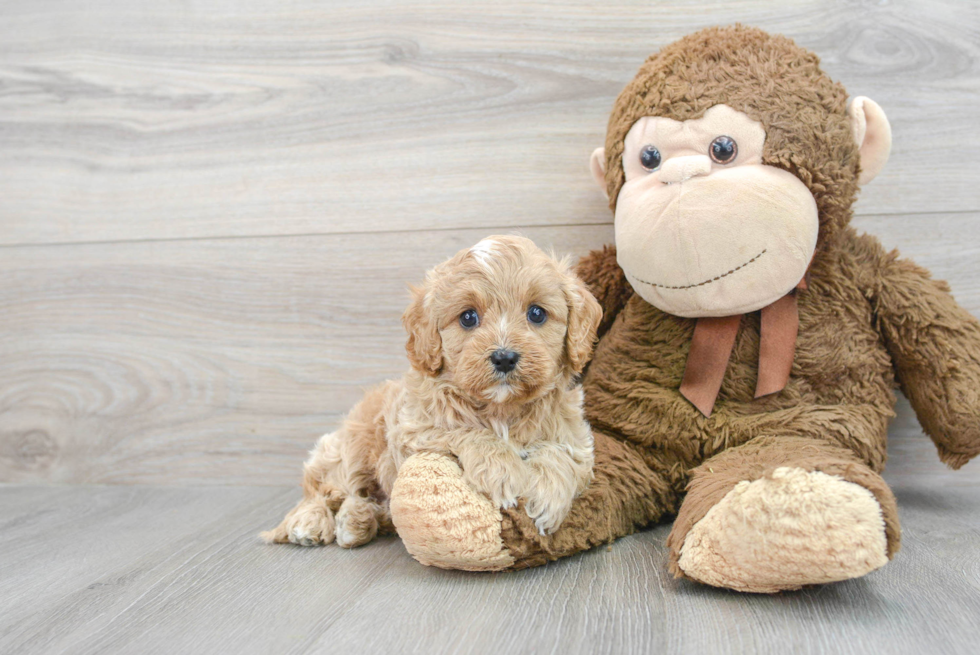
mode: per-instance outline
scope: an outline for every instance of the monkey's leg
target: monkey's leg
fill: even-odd
[[[680,577],[687,577],[707,584],[744,591],[766,593],[858,577],[884,565],[899,549],[900,533],[894,496],[882,478],[843,446],[808,437],[762,436],[712,457],[693,470],[687,493],[668,540],[671,572]]]
[[[676,498],[663,476],[648,467],[638,453],[627,444],[600,433],[595,433],[595,479],[575,501],[569,514],[554,535],[541,536],[521,504],[516,509],[502,510],[466,485],[457,464],[449,458],[429,453],[415,455],[403,464],[392,491],[391,508],[393,522],[408,551],[421,563],[442,568],[470,570],[499,570],[531,567],[608,542],[658,520],[676,507]]]

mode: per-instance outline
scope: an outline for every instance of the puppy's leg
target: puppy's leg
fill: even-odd
[[[363,545],[374,539],[379,531],[379,517],[385,513],[380,504],[372,500],[358,496],[347,496],[336,515],[336,540],[338,545],[345,548],[351,548]]]
[[[380,499],[378,505],[377,519],[379,524],[378,535],[395,533],[395,528],[392,521],[390,506],[390,499],[392,487],[397,476],[397,467],[390,447],[385,449],[378,461],[376,473],[379,486],[379,491],[377,495]]]
[[[311,546],[321,544],[327,544],[333,541],[335,536],[335,521],[330,501],[325,495],[317,498],[303,500],[287,514],[283,521],[274,529],[260,534],[261,538],[268,543],[292,543],[303,546]]]
[[[397,383],[391,382],[372,391],[351,411],[340,430],[322,437],[304,466],[303,499],[285,518],[277,528],[261,535],[267,542],[290,543],[306,546],[331,543],[337,535],[345,548],[366,543],[378,533],[380,518],[382,529],[391,524],[386,512],[371,495],[377,493],[376,470],[377,462],[386,445],[383,412],[386,398],[397,389]],[[350,506],[342,515],[342,536],[335,517],[351,498]]]
[[[463,472],[463,479],[477,491],[487,494],[496,506],[506,508],[516,507],[518,497],[526,485],[527,470],[517,450],[510,444],[491,432],[469,431],[453,439],[452,452],[456,455]]]
[[[340,442],[349,436],[344,427],[337,432],[323,435],[304,466],[304,498],[290,511],[276,528],[260,535],[267,543],[290,543],[305,546],[331,543],[335,537],[335,521],[334,514],[342,504],[345,494],[335,483],[335,474],[342,465]]]
[[[570,511],[573,501],[587,486],[592,477],[593,455],[591,448],[574,449],[558,443],[547,442],[535,445],[528,453],[526,463],[529,469],[528,486],[524,494],[526,501],[526,510],[541,535],[551,534],[556,531]]]

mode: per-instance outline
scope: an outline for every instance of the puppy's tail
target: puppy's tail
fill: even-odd
[[[281,524],[273,529],[259,533],[260,539],[267,544],[284,543],[289,543],[288,534],[284,526]]]

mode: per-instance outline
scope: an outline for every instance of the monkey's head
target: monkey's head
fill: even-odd
[[[848,104],[846,91],[820,70],[817,56],[795,45],[791,40],[748,27],[710,28],[688,36],[650,57],[617,99],[609,123],[605,147],[592,153],[592,173],[606,192],[614,211],[618,261],[637,294],[665,312],[685,317],[726,316],[757,310],[778,300],[797,286],[811,264],[832,248],[850,217],[858,185],[871,180],[883,167],[890,151],[891,131],[883,111],[872,100],[858,96]]]

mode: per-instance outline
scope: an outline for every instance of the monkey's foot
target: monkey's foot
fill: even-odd
[[[392,490],[390,505],[393,523],[408,552],[422,564],[443,568],[479,571],[503,570],[513,566],[514,560],[504,545],[501,536],[501,511],[488,499],[471,488],[462,480],[462,471],[455,461],[447,457],[431,453],[419,453],[403,462]]]
[[[678,565],[689,578],[711,585],[750,592],[767,593],[859,577],[884,565],[888,560],[885,527],[881,506],[870,491],[861,486],[821,472],[809,472],[799,468],[778,467],[768,478],[740,482],[699,520],[688,533],[681,548]]]

